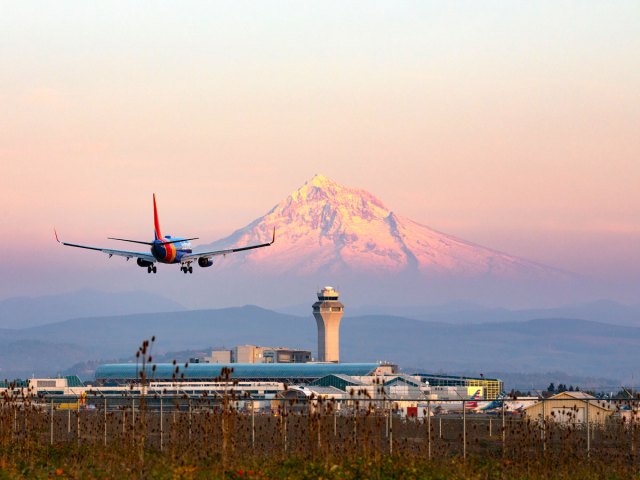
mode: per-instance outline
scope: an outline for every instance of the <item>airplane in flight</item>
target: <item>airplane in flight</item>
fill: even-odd
[[[209,251],[193,253],[190,241],[198,238],[191,238],[173,237],[168,235],[163,236],[160,228],[155,193],[153,197],[154,215],[154,233],[155,237],[152,242],[109,237],[109,239],[146,245],[150,246],[150,253],[110,249],[77,244],[60,241],[56,229],[54,228],[55,238],[61,245],[99,251],[108,254],[110,259],[113,255],[125,257],[127,261],[135,257],[137,265],[143,268],[147,268],[148,273],[157,273],[156,263],[173,264],[181,264],[180,270],[184,273],[193,273],[192,263],[197,263],[201,268],[212,267],[214,257],[259,248],[267,247],[275,243],[275,228],[270,242],[266,243],[222,250]]]

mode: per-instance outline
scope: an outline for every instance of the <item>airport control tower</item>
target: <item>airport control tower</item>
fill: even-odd
[[[325,362],[339,362],[339,328],[344,309],[344,305],[338,301],[339,292],[332,287],[326,286],[317,293],[318,301],[313,306],[313,313],[317,323],[318,333],[318,360]]]

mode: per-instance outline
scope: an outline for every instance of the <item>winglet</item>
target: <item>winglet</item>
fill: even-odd
[[[56,228],[54,226],[54,232],[56,240],[59,243],[63,243],[61,242],[60,241],[57,234]]]
[[[273,235],[271,243],[272,245],[275,241],[276,228],[274,226],[273,231]]]

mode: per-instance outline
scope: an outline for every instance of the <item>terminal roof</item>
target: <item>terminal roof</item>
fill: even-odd
[[[365,376],[371,374],[377,367],[377,363],[293,363],[285,364],[281,363],[269,364],[218,364],[194,363],[185,368],[183,364],[178,366],[180,371],[176,374],[176,366],[172,364],[156,364],[155,373],[150,365],[146,365],[146,379],[150,381],[181,379],[184,373],[184,380],[202,380],[209,381],[221,377],[223,369],[232,369],[230,378],[240,380],[269,380],[293,383],[306,383],[327,375],[336,374],[341,374],[353,376]],[[121,381],[130,382],[139,379],[141,367],[134,364],[107,364],[97,367],[95,375],[96,381]]]

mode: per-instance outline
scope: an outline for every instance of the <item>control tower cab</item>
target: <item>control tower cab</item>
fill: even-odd
[[[322,289],[317,293],[318,301],[313,304],[313,313],[317,323],[318,333],[318,360],[324,362],[339,362],[339,328],[344,309],[344,305],[338,301],[339,292],[332,287],[328,286]]]

